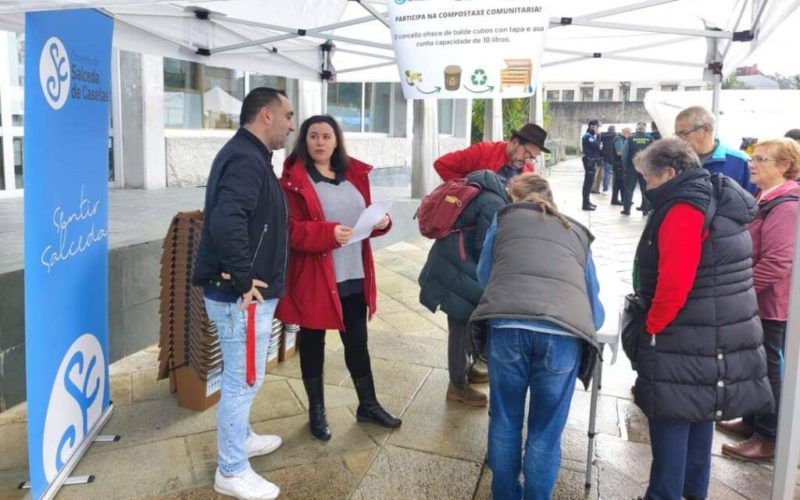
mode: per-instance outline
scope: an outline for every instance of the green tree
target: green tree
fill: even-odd
[[[532,120],[530,113],[530,98],[518,98],[514,99],[502,99],[503,115],[503,137],[507,138],[511,135],[511,130],[517,130],[523,125]],[[484,133],[484,121],[487,100],[483,99],[474,99],[472,107],[471,143],[482,142]],[[544,128],[547,129],[552,121],[552,117],[550,113],[548,104],[545,100],[544,105]]]
[[[735,73],[730,73],[722,82],[721,89],[750,89],[750,87],[743,82],[737,79]]]

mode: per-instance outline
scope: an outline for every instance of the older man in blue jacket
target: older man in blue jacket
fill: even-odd
[[[741,151],[727,147],[715,139],[715,117],[707,110],[699,105],[683,109],[677,116],[675,122],[675,134],[690,145],[698,156],[702,167],[712,173],[721,173],[731,178],[752,194],[755,190],[755,185],[750,182],[749,159],[747,155]]]

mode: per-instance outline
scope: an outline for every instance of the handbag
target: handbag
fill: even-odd
[[[645,325],[645,321],[649,305],[647,300],[636,294],[628,294],[625,298],[620,313],[619,329],[623,350],[631,362],[633,369],[636,370],[636,362],[638,350],[638,345]]]

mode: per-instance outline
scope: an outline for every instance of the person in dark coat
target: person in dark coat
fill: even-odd
[[[617,136],[614,142],[614,151],[613,172],[611,205],[623,205],[624,192],[623,169],[624,157],[623,157],[628,139],[630,135],[630,129],[626,127]]]
[[[635,165],[647,183],[646,195],[653,206],[637,249],[634,271],[634,290],[649,305],[644,328],[638,335],[634,358],[638,376],[634,390],[635,401],[648,418],[653,459],[646,499],[707,498],[710,475],[713,422],[771,410],[773,405],[755,291],[753,287],[752,244],[747,225],[755,217],[756,209],[753,197],[731,179],[702,169],[698,158],[689,145],[677,138],[666,138],[652,144],[635,158]]]
[[[448,367],[450,378],[446,399],[472,406],[487,406],[487,396],[474,388],[469,383],[484,383],[488,381],[487,373],[472,362],[477,353],[472,353],[468,327],[469,318],[478,303],[483,290],[477,279],[476,268],[481,252],[486,233],[497,210],[510,202],[503,180],[499,175],[489,170],[480,170],[470,174],[465,178],[481,187],[480,195],[474,198],[459,216],[454,225],[454,229],[463,229],[435,242],[419,277],[420,293],[420,302],[433,312],[440,308],[448,316]]]
[[[292,154],[285,160],[281,183],[289,206],[289,228],[290,260],[286,275],[286,295],[278,305],[276,316],[286,323],[301,325],[297,342],[303,381],[309,403],[309,421],[311,433],[320,440],[328,441],[332,435],[325,415],[323,374],[326,330],[338,330],[344,349],[345,362],[355,387],[359,402],[356,414],[357,422],[372,422],[387,428],[398,428],[402,422],[385,410],[377,400],[368,347],[367,321],[376,310],[377,290],[370,238],[349,244],[353,234],[353,227],[364,209],[372,203],[368,176],[371,167],[347,155],[341,128],[334,118],[328,115],[317,115],[306,119],[301,126]],[[370,237],[385,235],[391,228],[391,219],[387,215],[373,229]]]
[[[615,153],[614,144],[618,135],[614,125],[610,125],[607,131],[600,134],[601,148],[602,168],[596,176],[592,191],[599,192],[600,183],[602,185],[602,193],[607,193],[608,191],[612,175]]]
[[[623,176],[624,180],[623,199],[623,209],[620,213],[627,216],[631,213],[631,207],[633,203],[633,196],[636,186],[639,186],[642,196],[641,204],[637,209],[646,214],[648,210],[647,203],[647,199],[645,195],[645,182],[640,173],[634,167],[633,160],[637,153],[648,147],[653,141],[651,137],[645,131],[647,125],[643,122],[638,122],[636,128],[636,132],[628,138],[623,156]]]
[[[240,128],[218,153],[213,162],[206,187],[203,229],[192,283],[204,289],[205,308],[209,318],[216,326],[221,348],[224,367],[217,410],[217,436],[218,466],[215,473],[214,488],[217,493],[238,498],[274,499],[279,496],[281,489],[253,471],[248,458],[269,453],[281,446],[281,437],[274,435],[259,435],[252,432],[249,423],[251,405],[263,381],[274,311],[284,291],[287,254],[287,213],[285,199],[272,167],[272,152],[285,146],[288,134],[293,131],[293,113],[291,105],[284,92],[260,86],[245,96],[240,115]],[[255,338],[246,339],[247,316],[254,318]]]
[[[599,133],[599,121],[595,119],[589,121],[587,130],[583,135],[581,140],[582,148],[582,160],[584,171],[584,179],[581,192],[582,196],[582,210],[591,211],[596,209],[596,205],[592,204],[590,200],[590,196],[597,169],[601,162],[601,145]]]

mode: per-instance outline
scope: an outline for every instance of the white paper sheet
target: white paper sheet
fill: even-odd
[[[373,203],[362,212],[354,227],[353,236],[347,244],[352,244],[363,240],[369,237],[372,232],[374,227],[389,211],[393,203],[393,200],[385,200]]]

